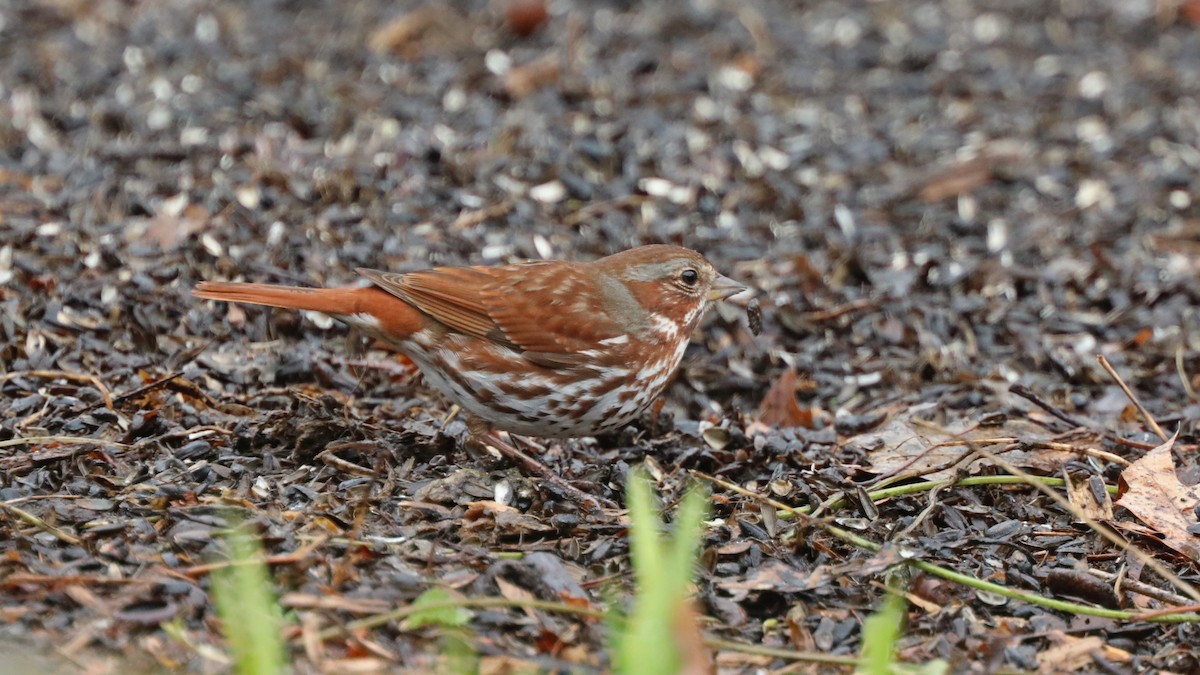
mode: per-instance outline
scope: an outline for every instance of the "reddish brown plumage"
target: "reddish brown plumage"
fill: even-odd
[[[374,287],[347,289],[308,289],[257,284],[203,282],[193,293],[200,298],[318,311],[329,314],[390,344],[415,361],[431,385],[473,417],[497,429],[544,437],[591,435],[619,428],[641,415],[665,387],[677,369],[687,343],[709,301],[729,296],[742,288],[721,275],[698,253],[678,247],[657,245],[637,248],[588,263],[546,261],[489,267],[445,267],[404,274],[358,270]]]
[[[193,295],[200,298],[320,312],[332,315],[369,315],[374,317],[393,340],[402,339],[427,327],[428,321],[423,314],[404,302],[398,302],[395,297],[375,287],[359,288],[319,289],[248,283],[214,282],[205,281],[199,284],[193,291]]]

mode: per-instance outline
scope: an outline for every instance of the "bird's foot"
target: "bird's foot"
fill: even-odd
[[[504,438],[497,432],[482,427],[469,421],[468,426],[471,432],[472,441],[487,448],[493,449],[502,456],[516,463],[524,473],[530,474],[545,480],[551,489],[579,503],[590,510],[618,509],[618,505],[610,500],[581,490],[557,474],[552,468],[516,446],[513,442]],[[545,450],[539,446],[533,445],[535,449]]]

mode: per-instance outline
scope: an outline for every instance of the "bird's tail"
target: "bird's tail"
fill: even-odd
[[[426,326],[426,320],[423,314],[404,301],[376,287],[321,289],[252,283],[204,281],[197,285],[191,293],[198,298],[318,312],[330,315],[344,322],[361,327],[390,341],[401,341]]]
[[[269,306],[273,307],[315,311],[330,314],[355,313],[355,306],[362,303],[358,291],[374,289],[320,289],[253,283],[203,281],[191,292],[194,296],[205,299]]]

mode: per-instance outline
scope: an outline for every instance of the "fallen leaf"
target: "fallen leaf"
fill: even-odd
[[[761,402],[758,413],[759,422],[765,426],[785,428],[796,427],[812,428],[814,417],[812,409],[801,407],[796,398],[797,377],[794,371],[789,369],[778,378]]]
[[[1066,634],[1060,631],[1051,631],[1048,637],[1055,645],[1037,654],[1038,666],[1038,673],[1054,673],[1075,672],[1093,663],[1096,655],[1100,655],[1107,660],[1127,664],[1131,659],[1131,655],[1125,651],[1105,644],[1101,638],[1097,636],[1078,638]]]
[[[1067,482],[1067,493],[1070,503],[1078,509],[1081,515],[1090,521],[1111,521],[1113,517],[1112,504],[1111,499],[1101,480],[1098,490],[1095,485],[1100,477],[1093,475],[1068,475]]]
[[[505,15],[507,26],[515,34],[522,37],[527,37],[549,19],[549,13],[544,0],[509,0]]]
[[[1200,25],[1200,0],[1185,0],[1178,10],[1185,21],[1193,25]]]
[[[848,448],[865,451],[869,459],[870,471],[880,476],[904,475],[932,480],[945,480],[951,478],[961,469],[972,475],[993,462],[978,455],[965,466],[959,466],[971,452],[971,446],[963,441],[975,441],[1013,465],[1043,473],[1059,473],[1066,462],[1077,457],[1081,453],[1064,449],[1036,448],[1024,443],[998,443],[991,439],[1026,439],[1030,445],[1039,439],[1044,430],[1026,420],[1013,419],[998,427],[975,428],[978,423],[969,419],[946,421],[940,425],[951,435],[939,435],[913,420],[931,411],[931,407],[916,407],[906,414],[894,418],[874,432],[857,436],[845,442]],[[1073,440],[1071,447],[1088,447],[1089,439]],[[1065,446],[1066,442],[1059,438],[1058,443]]]
[[[498,531],[511,536],[534,534],[543,534],[554,532],[555,528],[532,515],[506,505],[489,500],[483,500],[468,504],[464,517],[463,530],[485,529]]]
[[[547,627],[543,627],[534,642],[534,647],[538,653],[556,656],[562,652],[567,645],[562,636],[557,632]]]
[[[748,571],[745,576],[738,578],[728,578],[717,582],[720,587],[729,593],[735,601],[744,598],[751,591],[762,591],[767,590],[780,593],[788,593],[810,590],[830,582],[830,572],[827,566],[819,566],[806,574],[797,569],[778,560],[770,560]]]
[[[1161,534],[1164,544],[1192,560],[1200,560],[1200,537],[1189,532],[1188,528],[1199,522],[1194,508],[1200,503],[1200,489],[1197,485],[1185,486],[1178,480],[1171,451],[1178,435],[1177,434],[1123,470],[1119,481],[1120,495],[1116,504],[1127,509],[1143,522]]]
[[[501,655],[499,656],[484,656],[479,659],[477,672],[481,675],[516,675],[533,672],[540,672],[540,668],[544,667],[540,662]]]
[[[186,203],[186,195],[182,195],[167,201],[163,208],[159,209],[144,235],[147,240],[158,245],[161,251],[171,251],[190,236],[203,230],[211,224],[211,213],[201,205]]]
[[[501,596],[516,603],[522,603],[536,599],[535,594],[500,576],[496,576],[494,580],[497,585]],[[536,618],[536,613],[531,607],[525,607],[524,610],[527,616],[531,618]]]
[[[672,632],[676,647],[684,658],[679,671],[680,675],[708,675],[716,672],[711,653],[705,644],[701,630],[699,615],[692,600],[687,598],[678,612]]]

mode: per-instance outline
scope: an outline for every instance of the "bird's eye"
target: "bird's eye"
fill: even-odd
[[[697,271],[691,268],[683,270],[680,274],[680,280],[685,286],[692,287],[698,283],[699,279],[699,275]]]

